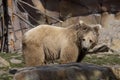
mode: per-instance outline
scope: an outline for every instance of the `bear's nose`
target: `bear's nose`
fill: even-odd
[[[83,48],[83,51],[88,51],[88,49],[87,48]]]

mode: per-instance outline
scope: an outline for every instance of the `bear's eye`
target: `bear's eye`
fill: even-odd
[[[85,39],[81,39],[84,41],[85,41]]]
[[[87,31],[87,27],[83,26],[83,31]]]
[[[90,39],[90,43],[93,43],[92,39],[91,41]]]

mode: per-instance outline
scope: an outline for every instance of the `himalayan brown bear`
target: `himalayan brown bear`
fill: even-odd
[[[62,28],[64,27],[60,27],[49,25],[40,25],[34,28],[33,28],[25,33],[23,37],[22,43],[23,49],[23,58],[24,56],[26,66],[36,66],[43,65],[51,63],[59,63],[59,64],[75,62],[80,62],[85,55],[89,49],[93,48],[97,43],[98,41],[98,37],[99,33],[98,33],[100,25],[95,25],[91,26],[87,24],[86,24],[82,21],[78,21],[80,22],[76,24],[68,27]]]

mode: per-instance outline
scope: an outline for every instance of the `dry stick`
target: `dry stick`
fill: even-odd
[[[16,38],[14,27],[13,22],[14,21],[12,15],[13,14],[10,14],[10,19],[11,27],[14,37],[15,41],[17,40],[17,36]],[[12,5],[11,10],[10,8],[9,13],[17,12],[15,10],[15,7],[12,7],[15,6],[15,3],[13,1],[11,4],[11,7]]]
[[[8,0],[3,0],[3,17],[4,21],[3,19],[4,23],[4,26],[3,26],[5,30],[5,34],[6,33],[4,37],[5,38],[4,41],[4,46],[3,44],[4,48],[3,50],[6,52],[10,51],[9,50],[8,37],[8,30],[9,18],[8,9],[7,2],[6,1]]]
[[[17,2],[20,7],[27,13],[28,13],[28,16],[38,24],[40,24],[37,20],[30,15],[28,11],[24,8],[20,2]]]
[[[106,52],[110,51],[113,52],[117,52],[106,45],[102,45],[98,47],[97,47],[91,51],[87,53],[90,54],[96,54],[102,52]]]
[[[33,28],[36,27],[30,23],[29,22],[19,15],[15,13],[13,13],[13,14],[22,20]]]
[[[23,28],[21,29],[22,28],[15,30],[15,32],[20,31],[25,29],[29,29],[27,28]]]
[[[5,34],[4,33],[4,20],[2,15],[2,21],[1,19],[2,23],[0,24],[2,24],[1,28],[2,26],[2,34],[1,39],[2,37],[1,46],[1,52],[3,52],[4,46],[3,47],[4,43],[5,40],[4,39]]]
[[[38,10],[40,14],[44,15],[49,17],[62,23],[63,21],[60,20],[54,17],[50,16],[47,14],[42,13],[42,12],[35,7],[23,1],[19,0],[18,1],[20,2],[27,5],[32,8]]]
[[[19,23],[19,26],[20,26],[21,31],[22,35],[25,33],[23,32],[23,28],[22,28],[21,23]],[[16,1],[14,1],[14,6],[18,6],[19,5],[19,3],[17,3]],[[15,10],[16,12],[20,12],[20,10],[18,9],[18,7],[15,7]],[[15,35],[15,36],[17,36]],[[21,6],[22,7],[22,6]],[[12,12],[13,13],[13,12]],[[14,31],[15,32],[15,31]],[[16,38],[17,38],[17,37]]]
[[[1,25],[2,29],[2,34],[1,39],[2,37],[1,46],[1,52],[5,51],[4,50],[5,38],[6,37],[4,37],[6,33],[4,33],[4,28],[5,24],[4,20],[5,22],[4,17],[3,5],[1,9],[2,9],[2,21],[1,19],[2,24],[1,22],[2,26]]]

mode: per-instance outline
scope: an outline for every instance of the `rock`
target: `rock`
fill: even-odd
[[[10,65],[10,63],[1,57],[0,58],[0,67],[9,67]]]
[[[111,43],[112,45],[111,44],[111,49],[115,50],[119,52],[120,52],[120,39],[113,39]]]
[[[104,44],[115,52],[120,52],[120,44],[119,46],[120,42],[120,19],[119,22],[117,19],[116,21],[116,17],[114,21],[111,17],[111,19],[108,19],[109,21],[108,20],[109,23],[107,24],[108,23],[104,21],[106,26],[107,25],[109,25],[105,27],[100,30],[99,41],[98,40],[98,45]],[[106,15],[109,16],[111,16],[111,14]],[[112,22],[109,22],[110,21],[113,20],[112,21]],[[106,20],[107,21],[107,18]]]
[[[114,66],[112,66],[110,67],[114,74],[115,76],[116,74],[117,79],[120,80],[120,66],[118,65]]]
[[[18,64],[22,63],[22,60],[18,60],[18,59],[13,58],[9,61],[14,64]]]
[[[0,75],[2,75],[6,73],[6,71],[0,70]]]
[[[103,67],[90,64],[74,63],[70,64],[66,64],[58,65],[47,66],[33,67],[27,67],[20,70],[15,74],[14,79],[15,80],[118,80],[117,78],[109,67]],[[118,75],[120,76],[119,73]]]

